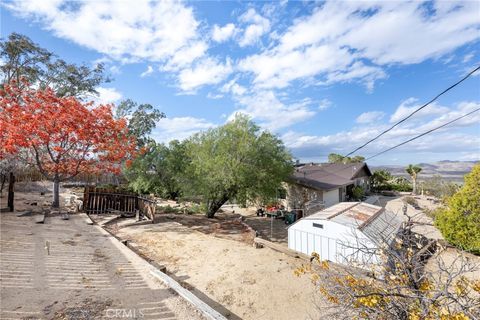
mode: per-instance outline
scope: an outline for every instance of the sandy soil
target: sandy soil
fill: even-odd
[[[167,221],[157,224],[122,228],[117,235],[124,239],[129,239],[141,246],[140,250],[149,257],[166,266],[169,273],[202,298],[210,302],[210,304],[230,319],[302,319],[319,318],[318,311],[313,304],[314,300],[318,303],[321,298],[316,295],[313,285],[307,277],[298,278],[293,274],[294,269],[305,262],[267,248],[257,249],[243,242],[216,237],[212,234],[206,234],[174,221]],[[326,307],[326,302],[320,301]]]

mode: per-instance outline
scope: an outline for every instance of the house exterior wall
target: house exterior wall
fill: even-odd
[[[288,228],[288,245],[289,249],[309,255],[315,252],[319,255],[321,260],[328,260],[337,263],[347,264],[354,261],[366,264],[377,264],[381,260],[376,256],[368,255],[354,248],[364,247],[375,248],[375,245],[360,231],[354,228],[345,226],[335,222],[327,220],[315,219],[301,219]]]
[[[364,177],[360,177],[355,179],[354,181],[354,185],[356,186],[360,186],[366,190],[368,191],[370,188],[370,178],[366,176]]]
[[[370,190],[370,177],[368,174],[367,170],[364,168],[358,172],[353,178],[353,179],[355,186],[359,186],[363,187],[366,191]]]
[[[290,209],[304,208],[305,204],[306,203],[313,200],[323,200],[323,191],[317,190],[310,188],[304,187],[300,185],[296,184],[288,184],[287,189],[287,193],[286,206]]]

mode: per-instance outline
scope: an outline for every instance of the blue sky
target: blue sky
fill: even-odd
[[[166,113],[167,117],[159,122],[153,135],[159,142],[185,138],[195,132],[223,124],[238,112],[249,114],[256,123],[280,136],[295,156],[303,161],[323,161],[330,152],[347,153],[371,138],[464,76],[467,72],[480,64],[480,2],[433,2],[340,2],[235,2],[199,1],[189,2],[98,1],[69,2],[61,0],[4,2],[1,8],[1,38],[13,32],[21,33],[68,61],[93,65],[103,61],[114,80],[98,88],[101,97],[93,97],[97,102],[115,103],[126,97],[142,103],[150,103]],[[421,139],[371,160],[372,164],[401,164],[450,160],[480,160],[480,111],[473,115]],[[466,113],[480,106],[480,77],[478,73],[408,121],[358,153],[367,157]]]

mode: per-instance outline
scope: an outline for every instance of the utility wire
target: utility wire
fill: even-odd
[[[416,136],[403,142],[373,155],[367,158],[366,158],[364,162],[392,150],[408,143],[426,135],[432,132],[440,129],[464,118],[476,112],[480,111],[480,107],[468,113],[454,119],[437,127],[436,127]],[[357,163],[353,163],[348,166],[339,170],[333,171],[335,172],[331,172],[328,174],[334,174],[341,171],[357,165],[359,164]],[[319,169],[315,170],[311,170],[307,172],[306,171],[306,176],[315,172],[321,171],[324,169]]]
[[[454,84],[449,87],[438,94],[432,99],[414,111],[404,118],[397,122],[389,128],[379,134],[378,135],[357,148],[346,155],[346,157],[350,155],[363,148],[383,135],[388,132],[411,117],[416,113],[423,109],[432,103],[436,100],[441,96],[452,89],[457,86],[468,78],[474,73],[480,69],[480,66],[478,66],[461,79]]]
[[[396,148],[410,142],[428,134],[432,132],[442,128],[452,123],[462,119],[478,111],[480,111],[480,107],[464,115],[454,119],[446,123],[425,132],[412,138],[392,147],[378,153],[366,159],[367,160],[369,160],[380,155]]]

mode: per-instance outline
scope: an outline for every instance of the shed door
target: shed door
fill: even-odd
[[[325,202],[325,206],[328,207],[333,205],[339,203],[339,190],[337,189],[333,190],[324,192],[323,197],[323,201]]]

